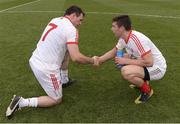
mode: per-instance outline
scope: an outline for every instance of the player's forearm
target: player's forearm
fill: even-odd
[[[108,54],[106,54],[100,57],[99,58],[99,62],[102,63],[103,63],[113,58],[114,57]]]
[[[93,58],[88,57],[83,55],[83,54],[80,53],[77,57],[75,61],[76,62],[82,64],[93,64],[94,62]]]
[[[101,57],[100,55],[99,62],[102,63],[103,63],[115,57],[116,51],[117,50],[113,49],[103,55]]]
[[[126,63],[125,64],[131,65],[129,64],[141,66],[144,67],[150,67],[154,64],[150,61],[149,61],[141,59],[126,59]]]

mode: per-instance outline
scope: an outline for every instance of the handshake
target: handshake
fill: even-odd
[[[92,58],[94,62],[93,65],[95,67],[99,67],[101,63],[100,57],[96,56],[93,56]]]
[[[95,67],[99,67],[100,65],[101,64],[112,58],[112,55],[111,57],[107,56],[103,56],[105,55],[98,57],[100,56],[94,56],[92,57],[93,61],[93,66]],[[116,63],[117,68],[121,68],[124,64],[125,66],[129,60],[129,58],[128,54],[126,54],[122,57],[119,57],[115,56],[114,61],[115,65]]]

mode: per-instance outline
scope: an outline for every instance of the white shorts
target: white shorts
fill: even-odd
[[[44,71],[36,67],[39,65],[35,65],[35,63],[30,59],[29,63],[32,70],[36,78],[42,87],[49,97],[53,98],[53,99],[57,100],[61,98],[62,98],[62,87],[60,73],[60,71],[61,70],[52,72],[48,71]]]
[[[160,79],[165,75],[166,69],[160,69],[159,66],[154,65],[153,67],[146,67],[149,73],[150,79],[151,80],[159,80]]]

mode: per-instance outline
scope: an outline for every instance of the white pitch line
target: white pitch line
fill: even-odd
[[[127,13],[127,15],[132,15],[133,16],[155,17],[155,18],[170,18],[170,19],[180,19],[180,17],[176,17],[176,16],[148,15],[148,14],[133,14],[133,13]],[[90,14],[104,14],[104,15],[109,14],[109,15],[118,15],[118,14],[123,14],[123,13],[117,13],[117,12],[85,12]],[[125,13],[124,13],[125,14]]]
[[[176,19],[180,19],[180,16],[168,16],[156,15],[142,14],[128,13],[127,12],[128,15],[137,16],[150,17],[159,18],[163,18]],[[64,13],[64,11],[5,11],[7,12],[2,12],[5,13]],[[92,14],[107,15],[113,15],[124,14],[126,13],[111,12],[85,12],[88,14]]]
[[[2,13],[64,13],[66,11],[36,11],[38,10],[33,11],[29,10],[31,11],[7,11]]]
[[[37,2],[41,1],[39,0],[35,0],[37,1],[34,1],[23,4],[12,7],[2,10],[0,10],[0,13],[3,12],[14,9],[20,7],[31,4]]]

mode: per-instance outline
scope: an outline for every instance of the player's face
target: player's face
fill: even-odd
[[[77,27],[80,25],[81,25],[81,24],[83,20],[83,14],[80,14],[80,16],[76,16],[75,14],[74,19],[74,26]]]
[[[120,38],[121,37],[124,30],[123,26],[119,27],[118,26],[116,22],[113,22],[112,24],[112,28],[111,29],[114,34],[117,38]]]

